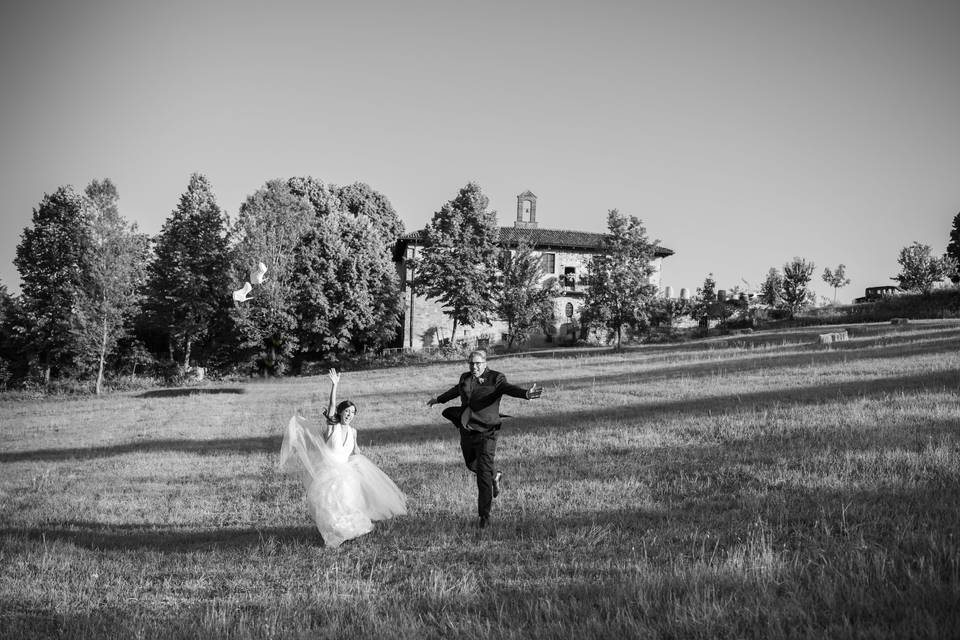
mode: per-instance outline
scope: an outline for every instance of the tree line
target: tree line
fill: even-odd
[[[21,295],[12,297],[0,282],[0,385],[32,380],[47,385],[52,378],[90,380],[99,394],[106,376],[160,370],[168,380],[184,375],[193,364],[224,372],[298,373],[306,362],[379,351],[397,341],[402,304],[399,274],[392,262],[392,249],[405,227],[387,198],[362,182],[339,187],[309,176],[269,181],[245,200],[233,222],[217,203],[207,177],[195,173],[156,237],[146,236],[120,214],[118,189],[110,180],[92,181],[81,194],[67,185],[44,197],[21,235],[14,262],[21,276]],[[549,331],[554,321],[554,301],[561,291],[555,278],[544,278],[536,248],[524,243],[511,246],[501,243],[497,219],[479,185],[470,182],[436,211],[422,234],[422,251],[407,264],[413,271],[412,290],[441,304],[453,327],[482,325],[498,318],[508,323],[509,347],[521,345],[536,331]],[[707,317],[716,312],[717,290],[711,273],[691,300],[664,300],[650,281],[658,241],[650,240],[641,219],[610,209],[603,244],[586,266],[587,294],[579,310],[581,337],[590,331],[619,346],[624,337],[636,337],[661,320],[682,316]],[[894,278],[905,288],[927,292],[945,275],[956,279],[960,253],[960,214],[956,215],[946,256],[934,257],[928,246],[914,243],[900,252],[901,273]],[[778,270],[771,267],[760,287],[758,302],[793,314],[812,302],[813,263],[796,257]],[[249,299],[238,303],[231,295],[262,262],[267,272]],[[822,279],[836,291],[850,282],[843,264],[823,272]]]
[[[308,176],[268,182],[245,200],[233,222],[217,202],[208,178],[195,173],[156,237],[147,237],[121,215],[118,189],[109,179],[91,182],[82,193],[66,185],[44,196],[21,235],[14,261],[21,278],[21,295],[13,296],[0,284],[0,378],[4,384],[30,380],[45,384],[53,378],[90,379],[99,393],[106,374],[161,368],[183,372],[193,364],[220,370],[243,369],[280,373],[297,370],[306,360],[381,347],[392,339],[400,306],[398,278],[389,251],[404,226],[386,197],[362,182],[338,187]],[[267,276],[250,301],[235,303],[231,293],[247,280],[249,270],[262,261],[267,267]]]
[[[110,180],[92,181],[82,193],[67,185],[44,197],[20,237],[15,264],[21,276],[21,295],[12,297],[0,284],[0,380],[5,385],[28,381],[44,385],[55,379],[90,380],[99,394],[106,376],[161,371],[168,380],[183,376],[192,366],[278,375],[298,372],[306,362],[380,350],[396,341],[402,302],[398,272],[392,262],[392,247],[405,228],[387,198],[361,182],[339,188],[308,176],[270,181],[247,198],[233,221],[217,203],[207,177],[194,173],[176,205],[154,238],[142,233],[121,215],[118,190]],[[500,318],[508,323],[511,347],[522,345],[535,331],[549,331],[559,287],[555,278],[544,279],[538,254],[530,244],[501,245],[496,217],[478,184],[470,182],[435,213],[423,233],[423,251],[412,263],[415,291],[441,304],[454,326],[479,325]],[[643,322],[646,306],[657,292],[649,280],[655,247],[638,218],[610,211],[607,249],[589,264],[590,293],[581,312],[587,325],[617,336]],[[238,303],[232,296],[261,261],[267,272],[250,299]]]

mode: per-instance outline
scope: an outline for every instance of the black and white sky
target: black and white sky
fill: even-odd
[[[896,274],[898,249],[918,240],[943,253],[953,218],[960,210],[960,2],[954,0],[749,0],[464,2],[452,0],[354,2],[272,1],[15,0],[0,11],[0,282],[17,291],[20,280],[12,263],[19,237],[45,193],[69,183],[80,190],[93,179],[111,178],[120,189],[122,213],[146,232],[157,233],[195,171],[210,178],[220,205],[234,216],[243,200],[268,180],[308,174],[330,183],[366,182],[389,198],[409,229],[419,228],[468,181],[479,182],[503,224],[513,223],[517,195],[528,188],[538,196],[538,218],[545,227],[602,231],[611,208],[642,218],[650,235],[677,253],[664,263],[663,284],[693,290],[713,271],[721,288],[756,286],[768,270],[798,255],[816,263],[818,293],[833,296],[818,274],[843,262],[854,282],[838,296],[847,301]]]

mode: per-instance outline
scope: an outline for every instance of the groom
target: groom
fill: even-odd
[[[445,392],[427,401],[428,406],[445,403],[459,396],[462,406],[446,408],[441,414],[460,431],[461,447],[467,468],[477,475],[479,527],[487,526],[493,497],[499,495],[499,482],[503,473],[493,469],[497,435],[501,425],[500,400],[503,395],[520,398],[537,399],[541,397],[543,389],[535,384],[528,390],[508,383],[504,374],[487,368],[485,352],[473,350],[468,359],[469,371],[462,374],[457,384]]]

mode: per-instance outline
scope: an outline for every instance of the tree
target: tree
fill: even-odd
[[[640,220],[634,216],[623,216],[614,208],[608,212],[608,233],[603,240],[600,252],[588,261],[587,276],[589,289],[584,304],[584,313],[589,324],[596,328],[603,328],[616,337],[616,349],[621,347],[623,327],[635,330],[647,321],[648,306],[656,294],[656,287],[649,281],[656,268],[652,264],[655,257],[656,243],[648,240],[645,228]]]
[[[782,303],[783,275],[775,268],[771,267],[760,287],[760,299],[762,303],[774,307],[778,306]]]
[[[944,267],[945,277],[955,284],[960,284],[960,261],[949,254],[945,253],[942,259]]]
[[[286,180],[271,180],[242,203],[233,234],[235,241],[233,253],[233,287],[240,288],[247,279],[249,272],[262,262],[268,267],[266,278],[254,291],[252,300],[234,305],[231,314],[241,337],[241,344],[255,353],[265,352],[258,363],[268,372],[277,374],[283,372],[299,349],[297,307],[303,297],[298,289],[304,275],[300,273],[303,238],[313,229],[315,215],[314,206],[310,199],[294,192]]]
[[[148,300],[146,310],[165,335],[171,358],[176,359],[177,351],[182,355],[183,367],[188,369],[195,344],[204,346],[213,327],[225,317],[229,308],[230,292],[227,217],[217,204],[209,181],[204,175],[193,173],[178,205],[164,224],[155,242],[155,258],[148,266]]]
[[[717,295],[716,282],[712,272],[705,277],[704,283],[696,290],[696,297],[707,303],[716,302],[717,300]]]
[[[784,265],[783,270],[782,296],[784,303],[790,310],[793,315],[811,300],[813,292],[809,287],[816,264],[795,256],[792,261]]]
[[[716,283],[712,272],[706,276],[702,285],[698,287],[691,302],[690,309],[692,317],[699,319],[712,316],[710,315],[717,310],[717,294]]]
[[[930,293],[936,283],[944,279],[950,271],[950,262],[941,258],[933,257],[930,246],[915,242],[909,246],[901,249],[898,259],[901,269],[899,274],[892,279],[897,280],[901,288],[908,291],[917,291],[925,295]]]
[[[71,330],[79,291],[82,285],[84,255],[89,241],[86,214],[83,198],[68,185],[44,197],[39,206],[33,213],[32,226],[23,230],[14,262],[21,276],[22,303],[26,321],[29,326],[28,349],[39,358],[44,381],[48,383],[53,369],[73,364],[76,353],[76,347]]]
[[[424,245],[419,257],[413,264],[416,274],[413,284],[414,291],[428,298],[437,300],[445,307],[444,311],[453,321],[451,336],[455,336],[458,325],[472,325],[491,321],[496,310],[497,286],[499,277],[497,259],[499,230],[496,223],[496,213],[487,210],[488,198],[484,196],[479,185],[471,182],[461,189],[456,197],[446,203],[434,215],[424,232]]]
[[[16,370],[20,364],[16,346],[16,321],[18,301],[8,293],[6,286],[0,282],[0,388],[5,389],[10,381],[15,375]]]
[[[947,246],[945,257],[950,259],[950,263],[952,273],[948,275],[954,284],[960,283],[960,272],[957,267],[960,266],[960,212],[953,219],[952,228],[950,232],[950,240]]]
[[[137,233],[135,225],[131,225],[119,214],[117,189],[110,180],[92,181],[85,191],[89,223],[89,241],[83,259],[83,281],[79,290],[75,329],[82,358],[96,362],[97,373],[95,387],[96,394],[101,394],[106,360],[114,352],[118,340],[127,334],[128,323],[139,306],[148,252],[148,239],[145,235]]]
[[[850,284],[851,280],[845,276],[845,264],[839,264],[837,268],[833,271],[829,268],[825,268],[822,277],[823,281],[825,282],[834,289],[834,303],[836,303],[836,299],[837,289]]]
[[[309,176],[271,181],[244,202],[234,232],[235,286],[240,287],[250,269],[262,260],[268,267],[267,280],[255,289],[252,300],[234,306],[233,315],[245,347],[266,352],[259,362],[266,371],[278,374],[311,355],[322,357],[369,348],[377,348],[394,338],[400,306],[398,277],[387,248],[392,242],[384,235],[402,228],[387,198],[363,185],[348,188],[346,200],[337,194],[345,192]]]
[[[304,349],[323,355],[382,348],[395,338],[401,306],[398,274],[391,260],[391,250],[396,238],[403,233],[403,225],[387,198],[362,182],[343,187],[329,186],[329,196],[315,201],[316,224],[304,243],[302,274],[317,273],[320,277],[305,277],[302,290],[313,290],[312,298],[326,300],[319,309],[301,304],[301,326],[305,328],[323,313],[326,328],[316,326],[302,333],[301,339]],[[305,191],[320,193],[322,183],[313,178],[291,180],[295,191],[302,185],[313,185]]]
[[[543,273],[540,260],[529,243],[521,242],[513,252],[505,244],[501,250],[501,267],[502,277],[497,310],[500,317],[508,324],[508,348],[512,348],[515,342],[523,345],[535,328],[544,328],[552,315],[554,300],[560,293],[555,277],[541,284]]]
[[[391,262],[386,240],[376,225],[365,215],[355,216],[340,210],[331,210],[317,218],[315,226],[304,240],[299,269],[301,300],[298,312],[301,324],[301,342],[303,350],[323,356],[373,348],[378,349],[395,338],[401,304],[398,275]]]

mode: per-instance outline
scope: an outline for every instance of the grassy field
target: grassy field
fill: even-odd
[[[490,360],[515,383],[543,383],[543,401],[507,400],[497,459],[507,478],[488,529],[475,528],[476,488],[460,457],[457,434],[425,400],[453,383],[464,365],[447,364],[345,373],[340,394],[358,403],[359,446],[409,495],[409,516],[379,524],[373,534],[326,549],[305,511],[301,486],[276,470],[282,430],[294,410],[319,416],[328,388],[324,377],[134,392],[101,397],[0,398],[0,637],[135,637],[710,638],[948,638],[960,632],[960,322],[850,326],[850,341],[819,346],[817,327],[636,348],[620,354],[563,352]]]

